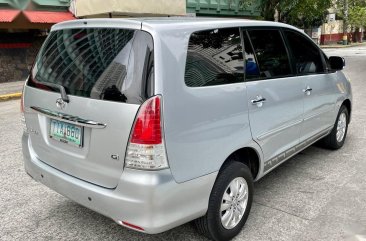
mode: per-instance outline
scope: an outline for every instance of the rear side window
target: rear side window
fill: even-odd
[[[288,55],[283,41],[280,32],[277,30],[249,30],[248,32],[254,51],[256,55],[259,66],[260,72],[260,77],[265,79],[268,78],[272,78],[288,76],[292,74]]]
[[[304,75],[309,74],[320,73],[324,73],[324,68],[322,60],[321,53],[317,47],[311,41],[300,34],[290,31],[285,31],[285,35],[294,58],[296,69],[297,74]]]
[[[31,86],[52,91],[60,91],[56,88],[52,88],[46,83],[61,85],[65,87],[67,94],[96,99],[129,103],[140,104],[149,97],[153,95],[153,40],[150,34],[137,30],[102,28],[89,28],[87,29],[66,29],[51,32],[41,49],[32,68],[30,79],[27,83]]]
[[[240,82],[244,82],[244,63],[239,28],[227,28],[223,29],[215,29],[196,32],[190,36],[185,71],[185,82],[187,86],[192,87],[219,85],[236,83]]]

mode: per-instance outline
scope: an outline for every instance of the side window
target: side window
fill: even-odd
[[[292,73],[288,56],[285,46],[280,33],[278,30],[267,30],[249,30],[248,33],[256,55],[259,66],[261,78],[273,78],[287,76],[292,74]]]
[[[310,40],[298,33],[290,31],[285,31],[285,35],[287,39],[290,49],[291,47],[292,54],[294,58],[296,69],[297,74],[304,75],[309,74],[320,73],[324,73],[324,68],[322,60],[320,51]]]
[[[187,86],[192,87],[219,85],[244,82],[244,63],[239,28],[227,28],[223,29],[217,29],[201,31],[193,33],[190,38],[189,41],[185,71],[185,82]]]
[[[245,72],[245,79],[250,81],[251,80],[255,80],[259,78],[260,78],[260,72],[259,67],[257,63],[256,57],[254,53],[254,51],[250,42],[247,34],[245,30],[243,33],[244,43],[245,67],[246,65]]]

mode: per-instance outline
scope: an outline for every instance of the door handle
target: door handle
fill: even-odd
[[[264,98],[259,98],[261,99],[257,99],[251,100],[252,104],[262,103],[266,101],[266,99]]]
[[[309,86],[307,86],[305,90],[304,88],[303,91],[306,95],[310,95],[312,90],[314,90]]]
[[[258,95],[255,99],[251,100],[251,102],[253,105],[257,105],[258,107],[262,107],[263,103],[266,102],[266,99],[259,95],[259,97]]]

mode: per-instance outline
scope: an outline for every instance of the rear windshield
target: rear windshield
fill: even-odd
[[[150,34],[146,32],[138,30],[103,28],[88,28],[86,29],[66,29],[51,32],[42,47],[36,59],[29,78],[28,85],[38,88],[58,92],[59,89],[46,84],[48,83],[62,85],[68,94],[78,96],[96,99],[129,103],[140,104],[148,98],[153,95],[153,40]]]

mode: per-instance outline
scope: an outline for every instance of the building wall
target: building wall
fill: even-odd
[[[326,23],[324,23],[321,28],[321,38],[320,43],[323,44],[332,44],[342,41],[343,35],[343,21],[341,20],[337,20],[332,22]]]
[[[343,39],[343,20],[337,20],[332,22],[326,23],[324,23],[321,28],[321,38],[320,43],[323,44],[335,44],[342,41]],[[359,28],[355,29],[355,28],[348,27],[348,31],[347,38],[349,43],[356,42],[362,42],[363,40],[364,30],[363,28]]]
[[[15,81],[25,80],[27,76],[40,47],[44,40],[44,37],[39,37],[34,39],[29,47],[23,48],[25,47],[16,47],[20,45],[15,44],[7,46],[0,44],[0,83]]]
[[[40,47],[45,39],[45,32],[49,30],[53,24],[47,23],[32,23],[22,12],[11,22],[0,22],[0,83],[25,80],[27,77],[32,64]],[[17,9],[23,11],[45,11],[64,12],[68,11],[69,1],[65,0],[0,0],[0,9],[11,10]]]
[[[186,11],[186,0],[122,0],[76,0],[78,1],[73,1],[72,5],[76,8],[74,9],[76,17],[84,17],[94,15],[109,13],[117,13],[128,16],[149,15],[185,15]]]
[[[187,13],[195,14],[198,16],[214,16],[221,17],[219,16],[242,17],[251,18],[255,17],[260,16],[260,6],[261,0],[240,0],[232,1],[228,0],[224,1],[210,0],[187,0],[187,10],[186,8]]]
[[[65,11],[67,10],[69,6],[69,2],[64,0],[0,0],[0,8],[16,9],[23,10],[48,10],[61,11]]]
[[[108,15],[110,13],[114,16],[157,16],[162,15],[162,16],[185,15],[188,13],[190,15],[205,16],[228,17],[241,17],[252,18],[260,16],[260,0],[177,0],[96,0],[71,0],[71,11],[78,17],[87,18],[91,16],[103,15],[104,14]]]

